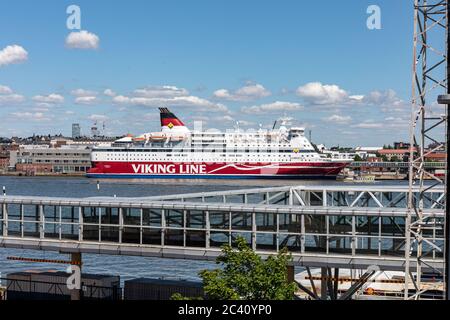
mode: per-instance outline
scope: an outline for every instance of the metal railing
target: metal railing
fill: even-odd
[[[261,255],[274,254],[285,246],[291,251],[296,264],[315,266],[325,265],[366,266],[376,264],[383,268],[401,268],[404,264],[406,204],[407,189],[396,187],[389,188],[369,187],[314,187],[310,186],[254,189],[145,198],[92,198],[76,199],[70,198],[0,197],[0,246],[52,250],[67,252],[86,252],[170,257],[176,258],[213,259],[220,254],[220,247],[224,244],[231,244],[240,235]],[[443,230],[443,193],[437,189],[427,195],[423,233],[423,245],[429,249],[430,255],[423,259],[431,271],[442,266]]]
[[[67,284],[58,282],[18,279],[5,277],[0,279],[4,283],[6,284],[5,291],[5,299],[10,300],[42,300],[47,299],[70,300],[71,290],[67,289]],[[121,300],[123,295],[121,287],[115,286],[108,287],[92,285],[81,283],[81,299],[92,300]]]

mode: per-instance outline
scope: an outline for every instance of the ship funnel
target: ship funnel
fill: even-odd
[[[184,125],[184,123],[175,116],[169,109],[165,107],[161,107],[160,109],[159,107],[160,113],[160,118],[162,130],[164,132],[171,132],[175,133],[175,132],[179,133],[184,132],[189,132],[188,128]]]

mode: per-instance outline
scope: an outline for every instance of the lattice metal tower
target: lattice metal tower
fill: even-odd
[[[448,12],[449,7],[448,0],[414,0],[414,43],[412,89],[412,112],[410,130],[410,139],[411,149],[410,153],[409,180],[408,215],[405,225],[406,238],[405,251],[405,299],[420,299],[423,292],[421,284],[424,265],[422,259],[433,253],[444,254],[444,243],[434,243],[423,240],[422,235],[433,222],[424,218],[424,201],[436,201],[427,198],[423,191],[445,185],[445,179],[437,176],[425,168],[424,164],[428,155],[446,147],[445,138],[447,119],[445,109],[437,104],[437,95],[447,93],[447,66]],[[445,279],[444,265],[441,270],[435,270]],[[410,284],[416,290],[409,291]],[[413,188],[418,188],[419,192],[415,193]],[[436,207],[444,210],[441,204]],[[444,223],[441,219],[438,223]]]

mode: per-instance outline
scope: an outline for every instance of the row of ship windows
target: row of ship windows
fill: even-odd
[[[228,161],[225,159],[221,160],[213,159],[194,159],[196,160],[191,160],[191,162],[216,162],[214,163],[221,162],[241,163],[246,162],[258,163],[271,162],[276,162],[272,160],[274,159],[243,159],[237,162],[235,161]],[[157,162],[160,161],[160,162],[165,160],[163,159],[133,159],[133,161],[153,161]],[[291,159],[279,159],[275,161],[278,162],[288,162],[288,163],[292,162]],[[318,161],[315,159],[303,159],[300,161],[305,162],[311,162]],[[131,160],[117,159],[109,159],[109,161],[129,161]],[[103,160],[97,159],[93,160],[96,161],[101,161]],[[171,159],[165,159],[168,161]]]
[[[246,152],[258,152],[261,150],[265,151],[266,150],[273,150],[275,151],[280,150],[284,151],[280,146],[273,146],[267,145],[269,146],[251,145],[247,145],[242,147],[236,146],[233,148],[229,148],[229,152],[236,151],[242,151],[246,150]],[[210,144],[195,144],[194,142],[194,147],[197,147],[197,149],[191,149],[192,152],[201,152],[206,149],[211,149],[215,150],[220,149],[227,150],[226,145],[208,143]],[[309,151],[313,152],[313,150],[306,150],[306,149],[311,147],[307,145],[303,145],[299,147],[301,147],[303,151]],[[292,150],[293,146],[281,146],[284,148],[289,148],[286,151]],[[162,149],[159,151],[167,151],[163,149]]]
[[[146,157],[150,156],[157,157],[173,157],[171,156],[178,157],[189,157],[187,156],[195,157],[199,157],[198,153],[193,155],[187,154],[180,154],[176,153],[178,154],[167,154],[163,155],[157,154],[135,155],[131,154],[130,155],[124,154],[107,154],[106,157],[126,157],[124,158]],[[223,156],[234,157],[272,157],[270,158],[279,157],[286,157],[291,156],[293,155],[268,154],[264,155],[264,154],[259,155],[245,154],[228,154],[222,153],[224,154],[213,154],[209,155],[212,157],[214,156],[218,156],[225,157]],[[312,157],[316,155],[310,154],[294,154],[300,157]],[[96,154],[95,157],[99,157]],[[201,155],[204,156],[209,156],[207,155]]]
[[[241,153],[297,153],[292,149],[284,149],[278,150],[280,149],[267,150],[263,149],[259,150],[259,149],[255,150],[245,149],[232,149],[228,150],[219,148],[215,149],[191,149],[190,152],[193,153],[218,152]],[[147,149],[149,150],[141,149],[143,150],[137,149],[129,149],[126,153],[122,150],[108,149],[99,149],[94,152],[120,152],[124,154],[136,152],[181,152],[179,151],[189,152],[189,149]],[[314,150],[307,150],[301,149],[303,150],[296,150],[297,152],[302,153],[314,153]]]
[[[112,157],[108,160],[119,161],[142,160],[170,160],[174,158],[170,155],[165,156],[167,157],[148,157],[150,156],[142,157]],[[268,160],[292,159],[293,158],[287,155],[281,155],[277,157],[263,157],[249,156],[245,157],[245,159]],[[315,159],[316,157],[312,155],[308,155],[301,157],[295,159],[297,160],[307,161],[310,160]],[[208,157],[196,157],[193,159],[200,160],[214,160],[218,158]],[[226,155],[220,155],[221,158],[226,158]],[[95,160],[100,160],[99,157],[95,157]],[[242,155],[238,155],[235,157],[242,157]],[[179,158],[179,155],[175,156]]]

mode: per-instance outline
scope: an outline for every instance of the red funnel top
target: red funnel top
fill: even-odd
[[[161,124],[162,127],[166,126],[170,128],[177,126],[185,126],[182,121],[177,118],[172,112],[170,112],[168,108],[159,108],[160,112],[160,116]]]

